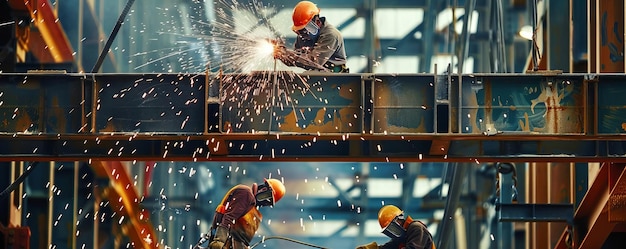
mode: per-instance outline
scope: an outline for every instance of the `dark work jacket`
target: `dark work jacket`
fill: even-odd
[[[432,237],[432,236],[425,225],[419,221],[412,221],[409,225],[406,229],[407,229],[405,236],[402,238],[397,239],[393,239],[384,244],[379,246],[380,249],[399,249],[403,248],[408,249],[435,249],[434,243]]]
[[[226,249],[238,249],[247,247],[258,229],[262,218],[261,214],[256,207],[256,200],[252,190],[249,186],[243,185],[237,185],[228,191],[216,209],[215,215],[212,224],[212,228],[216,228],[220,226],[227,228],[229,232],[229,237],[224,247]]]
[[[311,61],[315,62],[319,65],[323,65],[332,64],[338,66],[345,65],[347,56],[346,55],[344,44],[344,40],[339,30],[326,21],[325,17],[320,17],[322,24],[319,35],[315,41],[303,39],[299,36],[296,38],[295,47],[295,51],[300,54],[306,54],[306,57]],[[316,69],[308,67],[305,65],[296,65],[308,69]]]

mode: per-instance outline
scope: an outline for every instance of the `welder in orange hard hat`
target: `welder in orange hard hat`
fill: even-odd
[[[431,249],[435,249],[435,245],[431,234],[423,223],[417,220],[413,220],[410,216],[404,214],[402,210],[393,205],[386,205],[379,210],[378,219],[380,225],[383,231],[381,232],[392,239],[383,245],[379,245],[375,242],[357,247],[357,249]]]
[[[259,185],[255,183],[250,186],[240,184],[233,187],[227,192],[217,207],[212,224],[210,233],[202,237],[198,244],[195,248],[207,248],[201,245],[208,242],[208,248],[213,249],[243,249],[248,247],[262,220],[262,215],[257,207],[272,206],[284,196],[285,192],[285,187],[282,182],[276,179],[265,179],[263,184]]]
[[[297,35],[294,47],[294,52],[283,47],[275,53],[275,57],[284,63],[289,66],[297,66],[309,70],[314,70],[346,73],[350,71],[346,66],[346,56],[343,37],[339,31],[331,24],[327,22],[325,17],[320,17],[320,10],[313,2],[307,1],[301,1],[294,7],[292,16],[293,24],[292,29]]]

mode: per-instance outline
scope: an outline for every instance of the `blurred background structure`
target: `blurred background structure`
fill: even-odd
[[[288,194],[274,207],[263,210],[264,221],[253,242],[264,248],[309,248],[270,236],[281,236],[329,248],[351,248],[374,241],[386,242],[375,216],[384,204],[395,204],[428,226],[439,248],[621,248],[626,239],[626,148],[625,47],[626,6],[622,0],[591,1],[521,0],[369,0],[315,0],[327,20],[339,28],[345,38],[350,74],[313,74],[275,64],[271,57],[257,58],[245,44],[250,41],[281,37],[291,46],[296,35],[290,30],[293,1],[201,0],[0,0],[0,199],[0,248],[191,248],[208,229],[217,204],[232,185],[257,183],[268,177],[283,180]]]

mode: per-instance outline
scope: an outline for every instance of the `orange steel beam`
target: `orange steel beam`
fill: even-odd
[[[50,55],[37,58],[43,63],[53,63],[70,62],[74,61],[73,54],[73,50],[69,41],[62,27],[60,22],[48,0],[7,0],[13,9],[26,11],[30,14],[31,22],[38,30],[45,44],[43,48],[29,48],[44,50]]]
[[[115,210],[128,220],[123,230],[133,242],[136,248],[159,248],[159,245],[155,230],[149,220],[149,211],[140,207],[139,203],[141,199],[137,192],[131,177],[128,174],[121,162],[115,161],[93,161],[91,165],[97,175],[101,177],[108,177],[112,185],[105,190],[105,196]]]
[[[604,163],[595,179],[574,215],[573,244],[573,248],[585,249],[586,248],[597,248],[604,244],[609,235],[616,230],[621,230],[624,226],[624,222],[619,222],[611,221],[610,212],[619,212],[614,214],[621,218],[625,211],[621,210],[610,210],[611,200],[616,195],[623,195],[623,189],[626,184],[626,167],[623,165],[618,165],[611,163]],[[554,248],[570,248],[566,241],[569,236],[564,233]]]

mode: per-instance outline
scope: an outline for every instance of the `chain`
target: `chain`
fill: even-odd
[[[496,204],[500,202],[500,195],[501,191],[500,186],[500,174],[512,174],[512,178],[513,183],[511,187],[512,187],[512,194],[511,198],[513,203],[517,203],[518,199],[518,194],[517,183],[518,185],[517,173],[515,165],[511,163],[497,163],[496,166],[497,171],[495,175],[496,175],[496,181],[495,179],[496,189],[496,198],[495,202]]]

